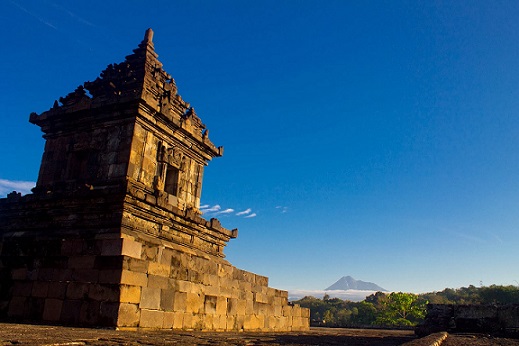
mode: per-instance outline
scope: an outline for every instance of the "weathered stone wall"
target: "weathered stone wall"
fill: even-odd
[[[53,134],[46,137],[46,142],[37,184],[35,191],[44,193],[53,192],[73,191],[87,187],[102,187],[115,181],[124,181],[127,174],[130,145],[133,135],[133,123],[127,119],[119,120],[111,118],[109,126],[102,122],[103,118],[110,118],[107,114],[96,112],[90,110],[73,115],[65,113],[57,116],[73,116],[75,121],[64,129],[61,119],[55,119],[47,125],[46,131],[59,131],[59,136]],[[31,121],[39,124],[45,122],[46,116],[40,117],[32,116]]]
[[[121,292],[118,326],[174,329],[235,331],[244,330],[269,331],[306,330],[309,326],[309,310],[289,305],[287,301],[287,292],[268,287],[268,278],[235,268],[223,259],[202,253],[194,249],[187,250],[167,241],[135,234],[134,237],[128,236],[125,241],[130,241],[135,252],[125,257],[122,283],[127,285]]]
[[[56,196],[52,194],[39,196],[29,195],[23,197],[13,194],[5,199],[0,199],[0,297],[0,314],[2,318],[82,325],[113,326],[116,321],[120,286],[117,275],[113,275],[114,268],[120,268],[122,264],[121,250],[126,251],[120,239],[120,221],[122,213],[121,203],[124,197],[124,191],[113,190],[85,190],[76,192],[74,197]]]
[[[177,175],[174,190],[167,191],[168,203],[180,209],[193,208],[198,209],[200,205],[200,199],[205,161],[202,157],[196,158],[185,150],[185,145],[171,133],[163,134],[165,130],[157,127],[151,128],[137,122],[134,129],[134,137],[131,147],[131,153],[129,163],[128,177],[142,184],[145,189],[155,195],[166,192],[168,170],[174,169]],[[151,117],[146,114],[142,116]]]
[[[512,334],[517,336],[519,331],[519,305],[464,305],[442,304],[429,304],[427,307],[427,314],[424,323],[416,328],[417,335],[426,335],[432,333],[441,331],[458,332],[469,332],[499,334],[504,335]]]

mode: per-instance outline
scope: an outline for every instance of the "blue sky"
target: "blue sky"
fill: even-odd
[[[155,48],[165,69],[175,78],[181,96],[192,105],[209,129],[212,142],[225,147],[224,157],[213,160],[205,170],[202,198],[208,217],[216,215],[226,228],[239,228],[239,236],[226,247],[227,258],[235,266],[270,277],[270,285],[282,289],[321,290],[345,275],[376,283],[389,290],[423,292],[470,285],[519,284],[519,151],[519,1],[272,1],[110,1],[8,0],[0,2],[0,27],[2,34],[2,80],[0,84],[0,196],[12,190],[16,183],[36,181],[44,143],[39,128],[28,122],[29,113],[47,111],[55,101],[88,80],[94,80],[108,64],[120,62],[140,43],[147,28],[153,27]]]

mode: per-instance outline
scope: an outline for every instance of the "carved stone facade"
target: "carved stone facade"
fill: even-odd
[[[268,278],[235,268],[224,257],[223,250],[228,241],[237,236],[237,230],[224,229],[217,219],[205,220],[199,210],[204,166],[213,158],[223,155],[223,148],[215,146],[208,138],[208,132],[193,108],[179,96],[174,81],[157,59],[152,40],[153,32],[149,29],[139,47],[121,63],[108,66],[95,81],[85,83],[41,114],[31,114],[29,121],[41,127],[46,143],[37,184],[32,194],[23,197],[14,192],[0,202],[0,313],[3,318],[91,326],[170,329],[287,331],[309,329],[309,310],[287,303],[287,292],[268,287]]]

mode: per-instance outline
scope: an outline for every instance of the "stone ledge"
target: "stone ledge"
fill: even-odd
[[[448,332],[440,332],[432,334],[431,334],[422,338],[411,341],[404,344],[401,346],[439,346],[446,340],[448,336]]]

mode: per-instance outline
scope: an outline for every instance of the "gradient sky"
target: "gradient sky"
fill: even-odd
[[[208,217],[217,216],[226,228],[239,228],[239,236],[226,247],[227,258],[234,266],[270,277],[270,286],[283,289],[324,289],[346,274],[397,291],[422,292],[472,285],[519,284],[519,1],[307,1],[303,0],[219,1],[109,1],[5,0],[0,2],[1,56],[2,77],[0,83],[0,195],[4,195],[20,182],[35,182],[44,145],[39,128],[28,122],[29,113],[47,111],[55,101],[88,80],[94,80],[108,64],[121,62],[140,43],[147,28],[153,27],[155,48],[166,71],[173,75],[183,99],[191,103],[210,131],[211,141],[226,148],[223,156],[212,161],[205,171],[202,199]]]

